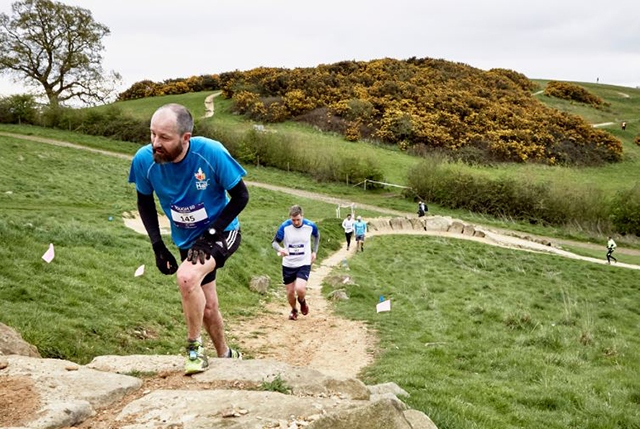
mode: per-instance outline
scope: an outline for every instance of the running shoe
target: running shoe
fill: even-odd
[[[302,300],[304,301],[299,301],[301,308],[300,312],[301,310],[302,315],[307,315],[309,311],[309,308],[306,302],[306,300]]]
[[[235,359],[242,360],[242,353],[237,350],[229,348],[229,351],[226,357],[229,358]]]
[[[188,375],[204,372],[208,366],[208,359],[205,354],[205,350],[201,343],[197,341],[189,341],[187,347],[187,356],[185,364],[185,374]]]
[[[293,308],[289,316],[289,320],[297,320],[298,314],[298,310]]]

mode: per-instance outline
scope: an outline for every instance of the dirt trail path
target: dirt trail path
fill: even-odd
[[[321,295],[321,285],[332,269],[354,253],[354,249],[348,252],[345,246],[314,267],[308,285],[309,315],[300,317],[295,323],[286,319],[289,311],[283,291],[282,297],[266,305],[264,311],[256,318],[238,321],[228,326],[229,334],[247,355],[260,359],[274,359],[295,365],[313,368],[336,376],[355,377],[361,370],[372,362],[377,338],[363,323],[340,318],[331,311],[331,304]],[[605,260],[580,256],[554,247],[561,241],[551,238],[546,238],[553,246],[545,246],[519,232],[481,227],[487,233],[485,237],[476,237],[439,231],[408,230],[396,231],[389,229],[371,231],[368,235],[399,234],[439,235],[478,241],[486,244],[539,252],[551,252],[557,255],[602,264]],[[324,195],[272,185],[247,181],[248,186],[259,187],[335,204],[347,205],[351,202]],[[4,136],[73,148],[125,159],[132,159],[129,155],[89,148],[76,144],[37,137],[0,132]],[[358,203],[357,208],[373,210],[395,217],[416,216],[404,212]],[[123,219],[126,226],[146,235],[141,221],[135,218]],[[618,248],[617,253],[640,254],[636,250]],[[640,270],[640,266],[620,263],[616,266]],[[584,243],[563,240],[562,243],[587,247]],[[161,222],[161,227],[168,227],[168,222],[165,217]]]
[[[363,323],[344,319],[335,315],[331,309],[331,303],[321,294],[321,285],[330,272],[352,253],[354,249],[348,251],[343,247],[320,263],[314,264],[307,287],[307,301],[311,309],[307,316],[300,315],[296,322],[288,320],[289,308],[283,288],[281,298],[266,305],[265,311],[257,317],[234,323],[230,328],[231,335],[236,338],[240,348],[253,357],[259,359],[273,359],[298,366],[309,367],[331,375],[342,377],[356,377],[360,370],[373,362],[373,351],[376,344],[376,337]]]

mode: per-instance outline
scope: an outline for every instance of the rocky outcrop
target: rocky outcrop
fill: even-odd
[[[250,281],[249,288],[252,290],[264,295],[267,291],[269,287],[271,280],[268,275],[262,275],[258,276],[254,276]]]
[[[106,407],[121,399],[127,394],[141,387],[142,381],[136,377],[98,371],[77,365],[69,361],[50,359],[41,359],[17,355],[5,356],[7,366],[0,371],[0,382],[3,394],[3,405],[12,404],[18,407],[25,396],[35,398],[34,403],[38,405],[32,412],[30,418],[27,412],[23,409],[24,414],[20,415],[18,421],[11,422],[12,426],[21,426],[27,428],[58,428],[78,424],[90,417],[96,410]],[[2,411],[4,421],[13,410],[9,408]],[[12,389],[11,386],[19,386],[19,389]],[[16,392],[14,397],[10,392]]]
[[[0,386],[21,385],[15,394],[24,396],[30,389],[33,406],[32,412],[24,411],[13,421],[0,420],[5,428],[60,428],[81,424],[91,418],[91,428],[121,428],[125,429],[225,427],[239,429],[252,428],[365,429],[379,428],[392,429],[438,429],[427,416],[416,410],[410,410],[399,398],[409,395],[393,382],[369,387],[355,378],[336,378],[312,369],[298,367],[271,360],[250,360],[212,359],[210,367],[206,372],[188,377],[181,375],[183,360],[182,356],[100,356],[84,367],[68,361],[12,355],[3,357],[7,366],[0,370]],[[140,391],[144,381],[139,376],[190,380],[189,388],[184,388],[184,381],[170,387]],[[0,394],[0,408],[21,398],[12,396],[9,389]],[[3,418],[11,415],[12,409],[2,410]],[[108,419],[103,416],[110,413],[112,417]]]
[[[41,357],[36,347],[23,340],[20,334],[10,327],[1,323],[0,324],[0,355],[9,355],[14,354],[35,357]]]
[[[459,220],[454,220],[450,217],[446,216],[429,216],[420,218],[411,217],[379,218],[372,219],[367,223],[369,231],[373,234],[380,233],[399,232],[397,233],[409,232],[446,233],[454,235],[458,235],[484,238],[486,234],[483,230],[472,224],[466,223]]]

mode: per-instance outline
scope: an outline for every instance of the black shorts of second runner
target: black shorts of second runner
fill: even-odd
[[[217,269],[222,268],[227,260],[238,248],[241,242],[241,236],[240,229],[236,229],[238,230],[224,231],[225,236],[226,246],[221,242],[217,242],[212,256],[216,262],[216,268],[205,276],[201,284],[203,285],[213,281],[216,279],[216,273]],[[189,249],[180,249],[181,260],[183,261],[187,258]]]
[[[365,236],[363,235],[356,235],[356,241],[363,241],[365,240]]]
[[[300,267],[288,267],[282,266],[283,282],[286,285],[294,282],[298,278],[307,281],[309,278],[311,266],[309,265],[305,265]]]

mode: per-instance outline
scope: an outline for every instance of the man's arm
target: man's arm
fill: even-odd
[[[213,221],[210,227],[213,227],[216,231],[221,232],[237,217],[246,206],[249,200],[249,195],[248,190],[242,179],[233,188],[228,191],[230,199],[226,206],[223,209],[217,219]]]
[[[288,253],[285,248],[282,247],[281,244],[284,240],[284,232],[283,225],[280,225],[272,241],[272,246],[279,256],[284,256],[288,255]]]
[[[197,239],[188,251],[187,260],[191,262],[195,265],[198,261],[203,264],[210,258],[216,241],[224,240],[221,234],[225,229],[240,213],[247,205],[249,197],[248,191],[244,183],[241,179],[234,187],[227,191],[230,196],[230,200],[222,210],[217,218],[212,222],[209,225],[202,235]],[[215,231],[210,231],[212,227]]]
[[[144,226],[151,241],[152,245],[162,240],[160,230],[157,211],[153,194],[147,195],[143,194],[138,191],[137,194],[137,204],[139,213]]]
[[[176,259],[167,248],[162,239],[158,219],[158,215],[153,194],[149,195],[142,194],[138,190],[137,195],[137,202],[139,213],[148,235],[152,244],[156,259],[156,265],[161,272],[168,275],[175,273],[178,267]]]
[[[320,233],[321,232],[317,231],[317,235],[313,235],[313,242],[312,251],[313,253],[317,253],[319,247],[320,239]]]

